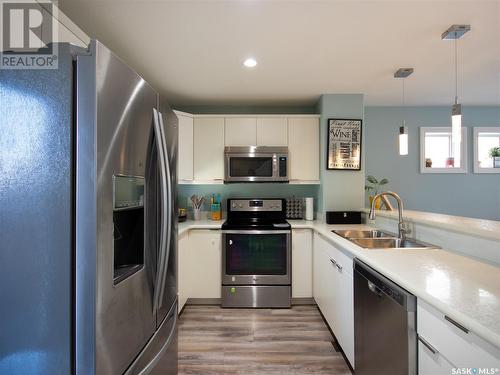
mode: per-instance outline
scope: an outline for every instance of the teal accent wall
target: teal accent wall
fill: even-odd
[[[318,212],[337,210],[359,210],[364,204],[365,154],[366,156],[365,138],[366,140],[365,129],[366,127],[363,121],[362,134],[362,150],[361,171],[349,171],[327,170],[326,165],[327,143],[327,123],[329,118],[350,119],[364,119],[364,98],[363,94],[325,94],[320,97],[317,108],[321,116],[320,121],[320,173],[321,185],[318,198]]]
[[[469,107],[463,106],[463,126],[467,126],[468,174],[420,174],[419,155],[419,127],[451,126],[450,107],[366,107],[365,112],[365,127],[366,175],[373,175],[378,178],[384,177],[389,179],[390,183],[387,188],[400,194],[407,209],[495,220],[500,220],[500,174],[473,174],[473,126],[500,126],[500,107]],[[404,117],[409,137],[409,156],[400,156],[398,152],[398,129]]]
[[[319,185],[294,185],[279,183],[269,183],[241,184],[237,183],[235,184],[213,185],[178,185],[178,197],[179,207],[184,207],[191,210],[191,204],[188,205],[188,198],[194,194],[204,196],[208,203],[212,194],[221,194],[222,200],[222,205],[223,213],[226,209],[226,200],[229,198],[285,198],[294,196],[299,197],[313,197],[316,205],[319,189]],[[209,205],[205,205],[203,210],[210,210]]]

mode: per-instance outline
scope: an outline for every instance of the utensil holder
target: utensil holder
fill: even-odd
[[[221,210],[221,204],[219,203],[217,204],[213,203],[215,204],[211,204],[211,219],[215,221],[218,221],[222,219]]]
[[[201,208],[194,208],[193,206],[193,217],[195,221],[197,221],[201,220]]]

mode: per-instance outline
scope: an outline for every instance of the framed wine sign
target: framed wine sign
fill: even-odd
[[[327,170],[361,170],[361,151],[362,129],[362,120],[358,119],[328,119]]]
[[[361,138],[362,120],[352,119],[328,119],[328,145],[326,159],[326,169],[334,169],[359,171],[361,168]]]

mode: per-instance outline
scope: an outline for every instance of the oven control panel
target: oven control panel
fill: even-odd
[[[282,211],[283,207],[282,204],[282,200],[276,199],[245,199],[243,200],[237,199],[230,202],[229,210],[234,211]]]

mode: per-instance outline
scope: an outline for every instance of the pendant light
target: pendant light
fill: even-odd
[[[402,124],[399,128],[399,154],[403,156],[408,154],[408,131],[405,122],[404,115],[403,117]],[[399,68],[394,74],[394,78],[402,78],[402,106],[404,112],[405,104],[405,79],[414,72],[414,68]]]
[[[454,40],[454,47],[455,69],[455,101],[452,107],[452,113],[451,117],[452,127],[452,143],[457,144],[461,143],[462,112],[461,104],[458,103],[458,57],[457,59],[458,51],[458,40],[467,32],[471,29],[470,25],[451,25],[442,35],[442,40]]]

